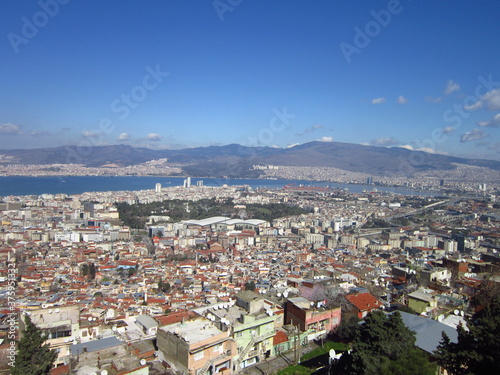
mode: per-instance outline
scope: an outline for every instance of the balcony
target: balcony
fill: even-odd
[[[258,350],[252,350],[248,352],[247,358],[251,358],[257,356],[259,352]]]

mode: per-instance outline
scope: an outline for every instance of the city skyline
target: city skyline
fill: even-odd
[[[498,3],[433,2],[396,1],[341,3],[296,1],[286,2],[211,1],[193,6],[180,1],[139,3],[129,1],[100,3],[63,0],[42,0],[37,2],[19,1],[1,3],[2,64],[0,98],[0,149],[85,145],[128,144],[136,147],[181,148],[235,143],[250,146],[286,147],[316,140],[401,147],[473,158],[499,159],[500,139],[500,73],[496,61],[499,55],[500,35],[495,33],[500,7]]]

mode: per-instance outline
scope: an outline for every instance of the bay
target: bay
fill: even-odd
[[[120,176],[113,177],[105,176],[51,176],[47,177],[1,176],[0,181],[0,196],[13,196],[51,194],[78,194],[86,192],[111,191],[129,191],[155,189],[156,183],[160,183],[162,187],[183,186],[184,177]],[[408,188],[375,186],[371,185],[337,183],[320,181],[291,180],[243,179],[191,178],[191,184],[195,186],[198,181],[202,179],[204,186],[241,185],[248,185],[253,188],[281,188],[287,185],[327,187],[345,189],[353,193],[359,193],[365,190],[375,190],[406,195],[416,195],[427,196],[438,195],[436,191],[417,190]]]

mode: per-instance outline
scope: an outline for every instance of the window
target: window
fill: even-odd
[[[197,361],[204,358],[204,351],[200,351],[195,353],[194,353],[193,358],[196,362]]]
[[[217,345],[213,346],[213,352],[215,353],[219,352],[218,353],[222,354],[223,352],[223,344],[219,344],[221,345]]]

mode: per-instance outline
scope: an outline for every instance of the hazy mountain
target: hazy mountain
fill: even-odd
[[[454,168],[453,163],[459,163],[490,168],[500,170],[500,161],[476,159],[466,159],[437,154],[433,154],[396,147],[389,148],[336,142],[310,142],[289,148],[249,147],[234,144],[222,146],[196,147],[179,150],[154,150],[146,148],[135,148],[127,145],[105,146],[95,146],[91,148],[81,148],[74,146],[50,148],[11,150],[0,150],[0,162],[27,164],[79,163],[89,166],[99,166],[114,164],[120,166],[140,164],[152,159],[168,158],[169,162],[185,164],[185,172],[193,176],[205,176],[256,177],[260,172],[250,170],[253,164],[270,164],[274,165],[334,167],[355,172],[363,172],[375,175],[406,175],[419,171]]]

